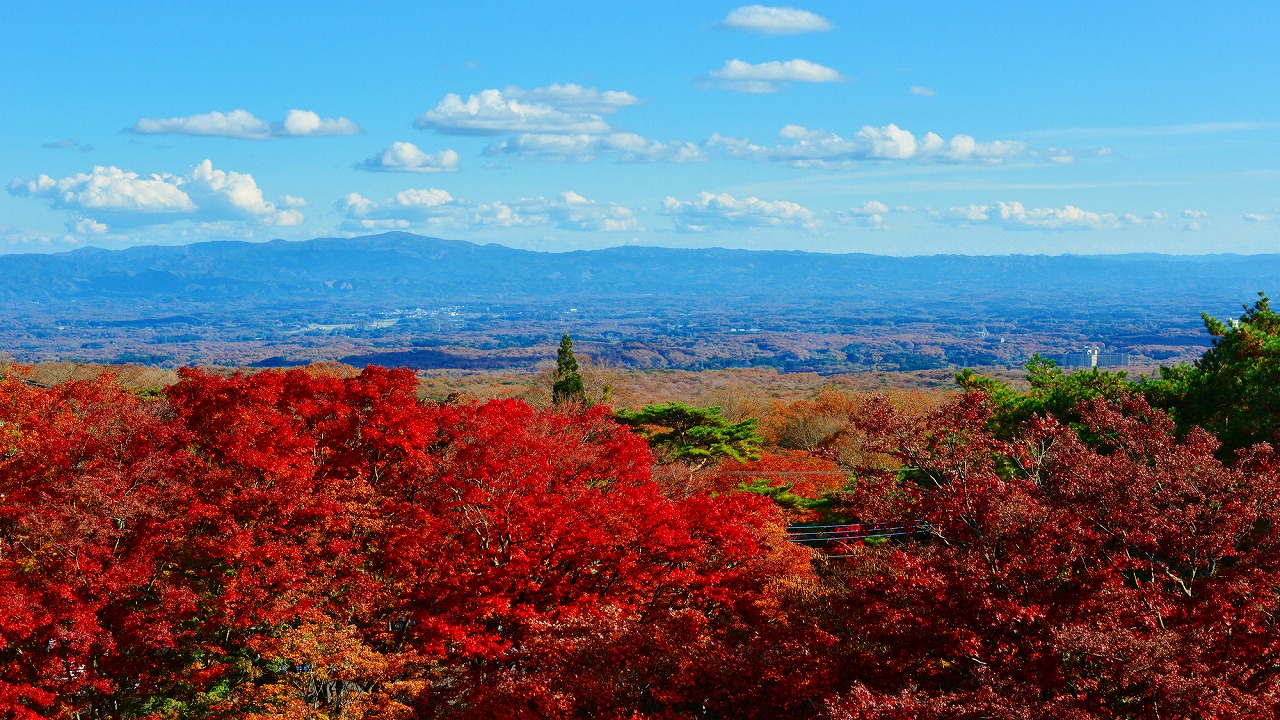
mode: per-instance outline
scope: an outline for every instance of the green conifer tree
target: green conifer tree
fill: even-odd
[[[687,462],[699,468],[724,457],[744,461],[758,458],[763,441],[757,431],[758,420],[753,418],[736,424],[723,417],[718,407],[704,408],[692,407],[676,401],[661,405],[647,405],[639,411],[616,410],[614,416],[619,423],[635,428],[637,433],[648,440],[659,456],[674,462]]]
[[[560,405],[572,403],[579,404],[587,404],[584,382],[579,370],[578,363],[572,349],[572,342],[568,334],[564,334],[559,347],[557,358],[557,368],[552,391],[552,400],[555,405]]]

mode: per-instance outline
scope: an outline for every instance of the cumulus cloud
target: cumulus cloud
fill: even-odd
[[[259,219],[269,224],[286,226],[297,225],[303,221],[303,215],[295,209],[278,210],[275,204],[264,200],[263,193],[250,174],[224,171],[213,168],[211,161],[206,159],[194,167],[189,175],[178,179],[178,185],[192,200],[200,213],[212,220]]]
[[[99,235],[106,234],[109,229],[107,225],[86,217],[74,217],[67,222],[67,228],[73,233],[80,235]]]
[[[698,233],[721,229],[762,227],[813,229],[817,226],[817,218],[814,212],[796,203],[788,201],[766,201],[753,196],[742,199],[737,199],[727,194],[716,194],[702,191],[694,200],[685,202],[669,196],[663,201],[661,213],[672,218],[678,232]]]
[[[353,135],[363,132],[354,122],[345,117],[331,118],[321,118],[316,112],[293,109],[288,111],[285,120],[279,124],[273,124],[272,129],[273,134],[280,137],[307,137]]]
[[[1137,225],[1147,220],[1134,214],[1095,213],[1070,205],[1059,208],[1027,208],[1021,202],[997,202],[995,206],[973,204],[962,207],[953,207],[946,211],[929,210],[931,217],[940,222],[955,225],[987,225],[1009,230],[1089,230],[1106,229]]]
[[[485,149],[485,154],[492,156],[511,156],[532,159],[587,161],[603,156],[614,156],[621,162],[692,162],[706,160],[706,153],[696,143],[679,141],[665,142],[649,139],[633,133],[611,133],[606,135],[573,134],[567,135],[535,134],[520,134]]]
[[[1181,218],[1194,219],[1200,219],[1209,217],[1209,213],[1203,211],[1191,209],[1187,209],[1181,212]]]
[[[606,114],[616,113],[623,108],[638,105],[642,102],[629,92],[612,90],[602,91],[595,88],[587,88],[573,83],[563,84],[554,83],[546,87],[525,90],[515,86],[509,86],[502,92],[508,100],[543,104],[565,112],[573,113]]]
[[[521,218],[520,224],[527,225],[549,224],[559,229],[584,232],[634,232],[645,230],[632,210],[615,203],[604,204],[588,199],[573,191],[566,191],[551,200],[543,197],[521,199],[508,203],[493,203],[506,212],[496,215],[493,206],[480,206],[472,216],[475,223],[491,225],[505,217]]]
[[[851,223],[878,230],[885,230],[889,228],[885,223],[884,217],[889,211],[888,205],[871,199],[860,206],[836,213],[836,219],[843,222]]]
[[[382,203],[377,203],[355,192],[347,195],[335,205],[343,216],[342,228],[349,231],[364,232],[406,229],[416,226],[437,226],[451,224],[465,209],[447,191],[433,188],[403,190]]]
[[[195,115],[164,118],[142,118],[126,130],[135,134],[174,134],[196,136],[211,136],[258,140],[287,137],[308,137],[361,134],[362,130],[352,121],[344,117],[332,118],[322,118],[316,112],[294,109],[288,111],[284,120],[279,122],[262,121],[246,110],[237,109],[229,112],[213,112]]]
[[[9,186],[9,193],[19,196],[48,199],[54,208],[77,211],[94,211],[147,214],[191,213],[197,208],[190,197],[180,189],[173,176],[155,175],[145,178],[136,173],[111,166],[95,166],[90,173],[81,173],[58,180],[43,174],[32,180],[15,179]]]
[[[1244,221],[1253,223],[1264,222],[1269,219],[1265,216],[1260,214],[1248,213],[1241,216]]]
[[[238,109],[225,113],[216,111],[208,113],[188,116],[165,118],[142,118],[127,130],[136,134],[180,134],[185,135],[230,137],[246,139],[266,139],[271,137],[270,124],[257,118],[246,110]]]
[[[708,74],[711,85],[740,92],[755,93],[773,93],[793,82],[826,83],[843,81],[844,77],[834,69],[802,59],[795,59],[783,62],[776,61],[753,64],[737,59],[727,61],[723,67]]]
[[[707,144],[735,157],[763,161],[784,162],[794,166],[836,169],[853,167],[854,161],[875,160],[908,160],[932,162],[979,163],[998,163],[1007,159],[1027,154],[1027,147],[1023,142],[1001,140],[981,142],[968,135],[955,135],[949,141],[931,132],[919,138],[909,131],[891,124],[883,127],[865,126],[851,137],[845,137],[823,130],[813,130],[797,125],[786,125],[779,133],[780,143],[770,146],[758,145],[744,139],[713,135]]]
[[[909,89],[910,94],[925,97],[932,97],[936,96],[936,91],[931,88],[918,85],[912,85]]]
[[[404,172],[423,173],[452,172],[457,170],[460,159],[459,153],[451,149],[445,149],[437,153],[431,154],[424,152],[415,145],[407,142],[394,142],[388,148],[358,164],[357,168],[373,172]]]
[[[76,225],[97,233],[106,232],[110,227],[152,225],[187,220],[199,222],[248,221],[269,225],[288,226],[300,224],[305,218],[295,207],[302,199],[290,197],[290,207],[282,208],[266,200],[252,176],[246,173],[230,172],[214,168],[210,160],[204,160],[184,175],[154,174],[147,177],[112,166],[95,166],[92,171],[55,179],[43,174],[32,180],[15,179],[8,188],[12,195],[48,200],[52,208],[71,211]]]
[[[831,30],[833,26],[829,20],[812,12],[789,7],[777,6],[752,5],[739,7],[731,11],[722,23],[726,27],[769,34],[798,34],[810,32],[823,32]]]
[[[640,231],[644,230],[633,210],[614,203],[599,203],[569,190],[552,199],[541,197],[479,203],[454,198],[446,190],[432,189],[406,190],[381,203],[377,203],[356,193],[348,195],[336,205],[344,217],[342,229],[352,232],[364,232],[422,227],[458,230],[474,230],[487,227],[504,227],[552,226],[560,229],[584,232],[621,232]]]
[[[457,94],[448,94],[432,109],[418,116],[414,124],[421,129],[431,129],[444,134],[469,135],[485,135],[527,133],[603,134],[611,131],[609,126],[597,113],[565,111],[541,102],[529,102],[505,97],[501,90],[489,89],[469,96],[465,101]]]

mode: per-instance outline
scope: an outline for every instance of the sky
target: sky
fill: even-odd
[[[0,14],[0,253],[59,252],[77,248],[368,235],[392,230],[551,252],[632,245],[916,254],[1280,253],[1280,4],[1272,2],[809,2],[793,5],[691,2],[181,2],[55,3],[3,0]]]

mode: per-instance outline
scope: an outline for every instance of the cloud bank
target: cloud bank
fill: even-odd
[[[246,110],[238,109],[226,113],[220,112],[165,118],[142,118],[126,131],[142,135],[169,134],[263,140],[275,138],[353,135],[362,133],[361,128],[346,117],[323,118],[315,112],[295,109],[289,110],[283,121],[271,122],[260,120]]]
[[[530,159],[588,161],[604,156],[614,156],[621,162],[669,162],[680,163],[707,160],[707,155],[697,143],[676,141],[666,142],[649,139],[633,133],[611,133],[606,135],[571,134],[567,135],[537,134],[520,134],[486,149],[485,154],[491,156],[509,156]]]
[[[946,211],[929,210],[930,217],[944,224],[968,226],[992,226],[1008,230],[1100,230],[1139,225],[1150,220],[1158,220],[1166,217],[1158,214],[1145,218],[1132,214],[1096,213],[1070,205],[1059,208],[1027,208],[1020,201],[1000,202],[993,206],[972,204],[962,207],[953,207]]]
[[[708,73],[709,85],[739,92],[752,93],[774,93],[792,83],[830,83],[843,81],[844,77],[834,69],[802,59],[795,59],[787,61],[776,61],[753,64],[737,59],[732,59],[719,69]]]
[[[823,32],[831,30],[833,26],[829,20],[812,12],[783,6],[748,5],[736,8],[720,23],[725,27],[768,34],[798,34],[812,32]]]
[[[207,158],[184,175],[153,174],[148,177],[112,166],[95,166],[92,171],[57,179],[43,174],[32,180],[15,179],[7,189],[15,196],[47,200],[52,208],[73,213],[69,226],[82,233],[101,234],[115,228],[163,224],[181,221],[210,222],[235,221],[277,226],[299,225],[305,218],[298,208],[306,201],[290,196],[279,205],[266,200],[251,174],[217,170]]]
[[[753,197],[738,199],[726,194],[716,194],[701,191],[692,201],[681,201],[668,195],[662,203],[661,213],[671,217],[678,232],[699,233],[716,230],[757,227],[803,229],[814,229],[817,225],[817,218],[814,212],[796,203],[782,200],[768,201]]]
[[[357,233],[422,227],[467,231],[484,229],[546,226],[577,232],[632,232],[644,230],[633,210],[617,204],[597,202],[572,191],[566,191],[553,198],[540,197],[482,203],[455,198],[447,191],[431,188],[403,191],[381,203],[377,203],[356,193],[349,194],[336,205],[343,218],[341,230]]]
[[[492,135],[526,133],[547,133],[602,134],[611,131],[609,126],[598,113],[560,109],[545,102],[527,101],[506,97],[500,89],[486,89],[463,100],[460,95],[449,93],[432,109],[418,116],[414,125],[420,129],[430,129],[442,134],[469,135]]]
[[[931,162],[978,163],[997,163],[1027,154],[1028,148],[1024,142],[999,140],[982,142],[968,135],[955,135],[949,141],[930,131],[920,138],[894,124],[881,127],[866,126],[848,138],[823,130],[813,130],[797,125],[786,125],[779,133],[779,143],[771,146],[757,145],[746,139],[714,135],[708,141],[708,146],[718,148],[732,157],[771,162],[783,162],[798,167],[812,167],[832,169],[851,168],[856,161],[877,160],[907,160]]]
[[[525,90],[515,86],[509,86],[502,92],[508,100],[544,104],[564,112],[596,114],[608,114],[615,113],[624,108],[639,105],[641,101],[629,92],[608,90],[603,92],[595,88],[587,88],[573,83],[563,84],[554,83],[546,87]]]
[[[372,172],[401,172],[424,173],[453,172],[457,170],[460,160],[459,153],[449,148],[433,154],[428,154],[412,143],[404,142],[394,142],[388,148],[358,164],[357,168]]]

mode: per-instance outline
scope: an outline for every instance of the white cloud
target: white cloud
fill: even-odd
[[[282,195],[278,200],[278,204],[283,207],[290,208],[301,208],[307,206],[307,201],[303,198],[287,195]]]
[[[466,211],[447,191],[431,188],[404,190],[382,203],[377,203],[354,192],[347,195],[336,204],[343,217],[342,229],[352,232],[371,232],[412,228],[416,226],[436,227],[453,223]]]
[[[293,109],[287,112],[285,120],[278,125],[273,125],[273,134],[282,137],[305,137],[355,135],[363,132],[354,122],[345,117],[331,118],[321,118],[316,112]]]
[[[55,242],[73,243],[78,242],[79,238],[69,234],[57,237],[46,234],[19,230],[11,227],[0,225],[0,248],[6,248],[18,252],[27,252],[34,249],[38,251],[46,251],[54,247]]]
[[[352,121],[344,117],[334,118],[323,118],[311,111],[293,109],[289,110],[284,121],[271,123],[259,119],[246,110],[238,109],[226,113],[218,112],[167,118],[142,118],[126,130],[136,134],[175,134],[197,136],[212,136],[259,140],[283,137],[299,137],[361,134],[362,130]]]
[[[910,94],[925,97],[932,97],[936,96],[936,91],[931,88],[918,85],[912,85],[909,89]]]
[[[547,223],[547,218],[538,216],[530,217],[520,215],[516,209],[501,201],[495,201],[488,204],[479,204],[473,207],[470,213],[469,220],[471,227],[475,228],[486,227],[494,227],[509,228],[543,224]]]
[[[115,167],[95,166],[92,171],[58,179],[42,175],[33,180],[14,179],[8,191],[15,195],[48,200],[53,208],[71,211],[76,225],[97,233],[106,232],[109,227],[151,225],[187,220],[199,222],[250,221],[268,225],[288,226],[300,224],[305,218],[297,209],[281,209],[264,198],[252,175],[215,169],[210,160],[203,160],[186,175],[156,174],[147,177]]]
[[[509,202],[496,202],[486,205],[477,205],[470,216],[474,226],[499,226],[504,227],[550,225],[559,229],[584,232],[634,232],[645,230],[632,210],[614,203],[602,204],[584,197],[573,191],[565,191],[552,200],[542,197],[521,199]]]
[[[846,138],[827,131],[810,129],[797,125],[786,125],[779,133],[780,143],[772,146],[756,145],[745,139],[713,135],[707,144],[712,147],[720,148],[731,156],[761,161],[784,162],[800,167],[851,168],[854,161],[871,160],[907,160],[933,162],[980,163],[998,163],[1027,153],[1026,144],[1015,141],[997,141],[981,142],[968,135],[955,135],[948,141],[931,132],[919,138],[909,131],[891,124],[883,127],[865,126],[851,137]]]
[[[811,12],[790,7],[755,5],[737,7],[729,13],[722,24],[727,27],[770,34],[797,34],[809,32],[824,32],[832,29],[833,25],[826,18]]]
[[[211,161],[206,159],[194,167],[188,176],[178,179],[179,185],[196,205],[200,214],[211,220],[258,219],[267,224],[287,226],[301,224],[303,215],[295,209],[280,210],[272,203],[264,200],[263,194],[250,174],[224,171],[213,168]]]
[[[484,135],[518,133],[549,133],[602,134],[610,131],[609,125],[596,113],[566,112],[546,104],[505,98],[501,90],[489,89],[469,96],[465,101],[457,94],[448,94],[431,110],[418,116],[414,124],[421,129],[432,129],[439,133],[465,135]]]
[[[271,135],[271,129],[269,124],[257,118],[247,111],[239,109],[227,113],[217,112],[181,117],[161,118],[143,118],[127,129],[134,134],[176,134],[202,136],[216,136],[249,139],[268,139]]]
[[[852,208],[848,210],[836,213],[837,220],[864,226],[877,230],[887,230],[889,226],[885,224],[884,217],[889,211],[888,206],[878,201],[872,200],[866,202],[861,206]]]
[[[402,191],[383,203],[377,203],[356,193],[349,194],[336,205],[344,218],[341,229],[351,232],[364,232],[421,227],[467,231],[490,227],[508,228],[550,225],[560,229],[585,232],[631,232],[644,230],[631,209],[614,203],[598,203],[569,190],[552,199],[541,197],[485,203],[477,203],[455,198],[444,190],[431,188]]]
[[[706,160],[705,151],[695,143],[678,141],[664,142],[649,139],[633,133],[612,133],[604,135],[571,134],[567,135],[533,134],[519,134],[499,144],[487,147],[484,154],[492,156],[515,156],[525,158],[588,161],[607,155],[614,155],[622,162],[690,162]]]
[[[411,189],[399,192],[395,197],[395,204],[400,207],[425,208],[439,208],[455,202],[451,194],[444,190],[431,188],[432,189]]]
[[[394,142],[387,148],[356,166],[361,169],[373,172],[408,172],[421,173],[452,172],[457,170],[460,159],[459,153],[451,149],[446,149],[434,154],[428,154],[412,143],[404,142]]]
[[[834,69],[802,59],[795,59],[783,62],[777,61],[754,64],[737,59],[727,61],[723,67],[708,74],[714,85],[739,92],[756,93],[774,93],[791,82],[826,83],[843,81],[844,77]]]
[[[43,174],[32,180],[15,179],[9,186],[9,192],[14,195],[48,199],[54,208],[77,211],[101,211],[115,213],[162,214],[180,214],[192,212],[197,208],[189,196],[179,188],[173,176],[153,175],[146,179],[136,173],[106,166],[95,166],[90,173],[82,173],[56,180]]]
[[[1209,213],[1202,211],[1191,209],[1187,209],[1181,212],[1181,218],[1194,219],[1209,218]]]
[[[86,217],[76,217],[67,222],[68,229],[73,233],[80,235],[99,235],[106,234],[109,229],[107,225]]]
[[[872,200],[865,202],[862,206],[853,208],[847,211],[852,215],[865,217],[878,214],[886,214],[890,209],[882,202]]]
[[[705,232],[714,230],[747,227],[768,227],[814,229],[817,225],[817,219],[812,211],[796,203],[788,201],[767,201],[752,197],[739,200],[727,194],[714,194],[702,191],[693,201],[683,202],[669,196],[663,201],[661,213],[672,217],[678,232]]]
[[[573,83],[563,84],[554,83],[546,87],[526,90],[513,86],[508,86],[502,93],[509,100],[543,104],[564,112],[575,113],[606,114],[615,113],[623,108],[638,105],[642,102],[633,95],[624,91],[601,91],[595,88],[587,88]]]
[[[550,202],[539,198],[525,207],[540,206],[541,211],[547,214],[553,224],[560,229],[590,232],[632,232],[645,230],[632,210],[615,203],[605,205],[586,198],[572,191],[566,191]]]
[[[1021,202],[997,202],[995,206],[973,204],[963,207],[954,207],[945,212],[930,210],[931,217],[942,223],[957,225],[989,225],[1008,230],[1091,230],[1115,228],[1142,224],[1146,219],[1133,214],[1095,213],[1070,205],[1059,208],[1027,208]]]
[[[1266,216],[1259,214],[1249,213],[1241,216],[1244,221],[1253,223],[1264,222],[1268,220]]]

